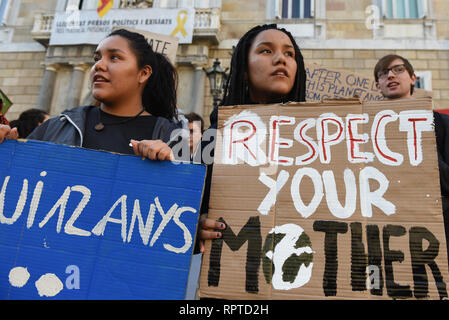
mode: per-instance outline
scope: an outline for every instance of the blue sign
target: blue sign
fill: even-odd
[[[153,161],[136,157],[36,141],[8,141],[0,144],[0,300],[17,299],[185,299],[189,269],[194,245],[206,168],[202,165],[175,163],[168,161]]]

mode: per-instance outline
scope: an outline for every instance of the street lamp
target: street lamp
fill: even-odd
[[[222,95],[226,84],[227,76],[226,71],[229,69],[227,68],[223,71],[220,65],[220,61],[217,57],[212,66],[209,70],[204,69],[208,78],[209,78],[210,88],[211,95],[213,96],[213,103],[215,109],[221,100]]]

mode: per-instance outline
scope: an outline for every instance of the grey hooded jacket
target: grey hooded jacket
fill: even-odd
[[[28,139],[45,141],[74,146],[82,147],[83,144],[84,132],[87,111],[92,108],[96,108],[93,106],[84,106],[64,111],[58,116],[48,120],[49,123],[44,126],[37,127],[27,138]],[[155,126],[152,137],[148,137],[149,140],[157,140],[159,139],[167,143],[173,130],[181,128],[180,126],[171,121],[162,117],[158,117]]]

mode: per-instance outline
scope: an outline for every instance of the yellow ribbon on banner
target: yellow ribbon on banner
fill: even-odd
[[[182,10],[180,11],[179,11],[176,19],[177,21],[177,25],[176,27],[170,35],[171,36],[173,36],[179,32],[185,37],[187,36],[187,32],[185,29],[185,24],[187,20],[188,16],[188,14],[186,10]],[[181,19],[181,15],[184,14],[184,15]]]

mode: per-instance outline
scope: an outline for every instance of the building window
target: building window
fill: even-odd
[[[7,15],[7,12],[9,8],[9,0],[0,0],[0,26],[3,25],[7,24],[5,23]]]
[[[432,91],[432,76],[431,71],[416,71],[415,74],[417,78],[415,84],[415,88],[424,89],[422,90]]]
[[[382,4],[384,9],[384,14],[386,18],[393,19],[419,19],[425,17],[427,14],[427,0],[383,0]]]
[[[281,0],[280,4],[281,8],[280,12],[283,19],[305,19],[313,17],[313,10],[314,0]]]
[[[153,0],[121,0],[120,3],[119,7],[122,8],[144,8],[153,7]]]
[[[66,7],[66,11],[70,11],[81,10],[83,9],[83,0],[67,0]]]

